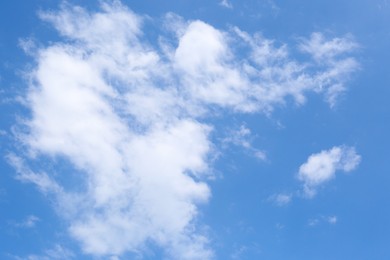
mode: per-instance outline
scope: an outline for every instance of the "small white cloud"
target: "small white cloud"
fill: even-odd
[[[278,206],[284,206],[290,203],[292,199],[292,194],[291,194],[279,193],[281,194],[276,194],[271,196],[269,199],[271,201],[277,205]]]
[[[265,161],[267,160],[267,155],[265,151],[258,150],[254,148],[255,150],[253,152],[254,157],[260,160]]]
[[[253,147],[252,143],[252,139],[253,139],[251,130],[248,128],[243,124],[237,129],[233,129],[235,130],[228,131],[228,136],[222,139],[222,144],[225,146],[232,145],[240,147],[247,151],[253,156],[258,159],[263,161],[267,159],[266,152]]]
[[[321,224],[326,223],[332,225],[333,225],[337,224],[338,220],[338,217],[334,215],[326,216],[327,215],[324,215],[314,218],[308,220],[307,225],[311,227],[317,226]]]
[[[242,245],[237,247],[235,247],[233,252],[232,253],[230,257],[232,259],[242,259],[243,255],[248,251],[248,247],[243,245]]]
[[[31,228],[35,227],[36,223],[40,221],[40,220],[37,216],[31,215],[29,215],[26,219],[21,222],[16,224],[17,227],[26,228]]]
[[[226,8],[232,9],[233,7],[232,3],[230,1],[226,0],[221,0],[219,4],[220,5]]]
[[[300,166],[298,176],[299,180],[303,182],[305,194],[309,197],[314,196],[316,192],[316,188],[320,185],[334,178],[336,171],[341,170],[339,171],[349,172],[355,169],[359,165],[361,158],[356,152],[354,147],[342,146],[337,146],[327,150],[321,151],[320,153],[314,154],[309,157],[306,163],[305,163]]]
[[[318,218],[313,218],[315,219],[309,219],[308,224],[308,226],[313,227],[318,225],[320,221],[319,220]]]
[[[327,219],[328,223],[332,224],[336,224],[338,220],[337,216],[329,216]]]
[[[249,256],[253,256],[249,258],[259,258],[259,257],[261,253],[261,248],[258,243],[253,242],[252,243],[244,244],[238,244],[240,245],[235,244],[233,247],[233,250],[231,254],[229,259],[248,259]]]
[[[242,125],[237,129],[236,129],[228,131],[227,137],[223,138],[222,143],[225,145],[234,144],[232,145],[240,146],[246,148],[250,147],[251,145],[248,139],[249,138],[251,134],[251,130],[244,125]]]
[[[25,53],[33,55],[38,50],[37,43],[33,40],[35,39],[29,38],[24,38],[26,39],[21,39],[19,40],[19,44],[20,48],[22,48]]]

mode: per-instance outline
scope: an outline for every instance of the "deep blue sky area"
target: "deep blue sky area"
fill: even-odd
[[[109,41],[98,33],[106,28],[93,30],[87,27],[70,36],[62,35],[57,31],[71,23],[82,24],[83,20],[78,13],[68,21],[60,20],[43,21],[38,13],[68,12],[76,4],[93,14],[101,11],[101,3],[111,6],[113,1],[67,1],[61,10],[61,1],[43,0],[28,1],[16,0],[0,2],[0,206],[0,259],[138,259],[194,259],[335,260],[354,259],[359,260],[390,259],[390,162],[389,158],[390,134],[390,0],[327,1],[294,0],[198,1],[121,1],[123,10],[131,10],[143,18],[140,44],[135,50],[141,54],[147,47],[161,52],[162,35],[169,38],[177,60],[187,34],[199,28],[198,37],[205,37],[205,52],[214,46],[211,38],[217,30],[231,52],[222,53],[232,56],[221,64],[246,75],[242,65],[251,58],[234,45],[241,41],[233,31],[236,27],[252,36],[257,33],[272,42],[275,48],[284,48],[289,53],[288,57],[260,66],[282,66],[291,61],[302,65],[301,75],[326,86],[329,82],[341,82],[344,88],[338,95],[334,105],[327,101],[327,92],[312,85],[303,92],[306,101],[300,104],[290,95],[283,95],[280,102],[265,101],[253,91],[257,82],[261,86],[289,85],[296,78],[256,81],[248,76],[249,88],[243,90],[242,102],[263,102],[271,107],[270,112],[258,108],[245,112],[230,98],[219,102],[209,89],[195,99],[179,86],[172,103],[182,99],[180,116],[166,115],[172,112],[163,108],[162,117],[146,123],[140,119],[137,126],[126,126],[126,131],[140,140],[147,137],[148,148],[140,149],[141,145],[117,146],[112,150],[98,144],[123,131],[104,132],[105,126],[127,121],[121,106],[125,99],[98,95],[115,114],[102,128],[96,127],[96,133],[104,135],[96,145],[91,141],[85,150],[82,142],[76,145],[79,155],[66,145],[74,143],[72,134],[65,134],[51,144],[44,142],[46,125],[37,125],[39,108],[49,116],[66,118],[57,128],[72,129],[69,124],[77,124],[74,114],[55,114],[56,108],[44,107],[51,102],[36,95],[37,102],[32,101],[32,84],[43,92],[51,88],[39,76],[50,78],[54,70],[45,72],[44,57],[38,53],[49,53],[50,46],[83,52],[83,57],[101,52],[86,38],[77,38],[83,31],[99,34],[103,41]],[[168,84],[194,84],[194,89],[202,85],[221,86],[212,81],[227,77],[223,84],[228,84],[229,73],[218,76],[204,64],[201,76],[186,77],[186,67],[176,70],[178,62],[172,61],[164,68],[167,79],[150,80],[145,86],[158,91]],[[122,189],[115,186],[123,183],[110,171],[111,155],[105,151],[117,152],[123,165],[118,168],[135,183],[134,193],[124,193],[106,204],[101,204],[94,185],[104,179],[109,184],[105,194]],[[162,102],[172,102],[164,94],[148,103],[142,98],[135,99],[129,113],[136,120]],[[314,33],[319,33],[329,43],[315,47],[314,56],[322,51],[326,53],[315,61],[299,49]],[[46,190],[27,177],[29,173],[45,173],[61,187]],[[168,13],[181,17],[176,37],[165,32],[164,22]],[[342,75],[321,72],[326,69],[343,70],[340,60],[347,56],[359,65]],[[177,133],[169,128],[188,117],[195,130],[181,139],[181,127]],[[197,38],[191,38],[195,43],[183,59],[190,63],[205,54],[196,53],[201,48]],[[130,85],[136,81],[129,66],[124,65],[126,81],[113,73],[110,80]],[[183,175],[196,185],[202,183],[208,186],[209,193],[202,189],[202,195],[186,182],[181,184]],[[152,175],[164,170],[179,164],[181,174]],[[203,175],[197,175],[197,157],[207,145],[207,156],[200,156]],[[185,112],[194,104],[207,113],[198,116]],[[54,58],[55,67],[66,75],[70,69]],[[153,191],[172,200],[154,203]],[[22,41],[35,44],[28,54],[22,49]],[[99,166],[99,154],[104,154],[108,170]],[[74,140],[94,139],[94,132]],[[188,154],[175,153],[176,146],[183,147]],[[68,98],[68,85],[64,84],[63,100]],[[94,103],[86,99],[79,111]],[[146,95],[140,86],[128,88]],[[158,145],[168,141],[160,155]],[[152,64],[142,70],[153,74]],[[141,222],[145,229],[130,229]],[[96,60],[90,59],[88,64],[94,69]],[[103,56],[116,62],[114,54]],[[342,45],[348,41],[355,43],[348,47]],[[189,149],[184,143],[192,137]],[[9,158],[22,158],[20,164]],[[173,139],[164,138],[165,134],[173,134]],[[200,125],[209,127],[209,131],[201,130]],[[149,189],[145,182],[158,187]],[[98,228],[91,219],[101,222]],[[118,209],[115,203],[125,201]],[[120,216],[112,221],[110,214]],[[196,244],[200,235],[205,240]],[[277,55],[273,48],[268,55]],[[87,233],[96,227],[97,233]],[[152,85],[161,80],[161,86]]]

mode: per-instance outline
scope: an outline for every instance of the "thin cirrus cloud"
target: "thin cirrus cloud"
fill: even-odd
[[[11,258],[17,260],[52,260],[71,259],[75,259],[75,255],[71,252],[60,245],[56,244],[52,248],[45,250],[42,254],[38,255],[29,255],[26,257],[22,257],[10,255]]]
[[[308,226],[313,227],[317,226],[321,224],[326,223],[332,225],[333,225],[337,224],[338,220],[338,217],[334,215],[329,215],[331,216],[322,216],[315,218],[309,219],[308,224]]]
[[[251,130],[244,125],[239,125],[241,126],[237,129],[233,129],[229,131],[227,131],[226,137],[224,137],[221,141],[223,147],[230,147],[228,146],[240,147],[251,154],[254,157],[258,159],[263,161],[267,159],[266,154],[265,152],[254,147],[253,146],[251,140],[252,142],[251,134],[252,136]]]
[[[230,1],[226,0],[223,0],[219,2],[219,5],[226,8],[232,9],[233,7],[233,6]]]
[[[358,69],[358,62],[348,54],[357,47],[350,38],[327,39],[321,33],[315,33],[308,38],[300,40],[297,50],[306,53],[306,60],[301,62],[292,58],[288,44],[277,45],[260,34],[250,34],[234,27],[224,32],[202,21],[186,21],[175,14],[167,14],[159,28],[160,36],[157,42],[148,41],[142,29],[147,20],[117,1],[111,3],[102,3],[100,11],[90,12],[80,7],[67,4],[57,11],[40,13],[41,18],[54,26],[64,40],[31,51],[37,65],[28,72],[30,85],[25,99],[32,116],[24,124],[27,129],[18,133],[18,139],[26,149],[21,157],[10,153],[9,160],[16,168],[20,180],[35,183],[41,191],[53,197],[57,211],[68,223],[70,236],[79,242],[84,253],[99,256],[119,256],[129,252],[142,253],[146,245],[151,242],[164,249],[166,254],[181,259],[211,259],[213,254],[208,236],[197,221],[198,206],[210,200],[211,192],[206,180],[212,175],[211,164],[216,148],[209,136],[214,129],[212,125],[204,120],[213,115],[213,111],[229,110],[238,113],[270,113],[277,106],[286,104],[286,97],[292,97],[298,105],[305,103],[305,94],[310,91],[324,94],[330,105],[345,88],[347,76]],[[64,159],[82,175],[80,189],[75,191],[65,185],[48,169],[31,170],[31,162],[49,159],[56,163],[56,158]],[[310,170],[311,159],[302,168],[302,179],[310,189],[316,183]],[[332,55],[325,54],[318,56],[313,50],[332,50]],[[326,58],[326,63],[317,62]]]
[[[334,178],[337,171],[349,172],[357,168],[361,160],[361,156],[357,154],[354,147],[344,146],[336,146],[328,150],[324,150],[318,153],[310,155],[306,162],[300,166],[298,176],[299,180],[303,182],[304,188],[304,193],[309,197],[313,197],[316,193],[316,189],[321,185],[329,181]]]
[[[282,193],[278,193],[280,194],[275,194],[269,197],[269,200],[274,203],[278,206],[283,206],[288,205],[291,201],[293,197],[293,195],[292,194]]]
[[[34,228],[36,225],[40,220],[37,216],[33,215],[28,215],[23,221],[16,223],[15,222],[15,227],[22,228]]]

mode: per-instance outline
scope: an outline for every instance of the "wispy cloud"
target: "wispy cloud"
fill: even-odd
[[[45,173],[36,173],[29,169],[25,164],[24,160],[22,158],[11,153],[6,156],[8,163],[13,166],[17,173],[16,178],[23,182],[27,182],[35,184],[42,192],[47,193],[53,193],[57,194],[62,192],[61,187],[50,177]]]
[[[232,9],[233,7],[233,6],[231,2],[227,0],[222,0],[219,2],[219,6],[220,5],[226,8]]]
[[[328,40],[319,32],[312,33],[310,39],[303,39],[299,47],[304,53],[310,54],[319,65],[327,68],[325,73],[324,73],[316,78],[319,88],[318,90],[324,91],[326,99],[332,108],[336,103],[337,99],[340,94],[346,91],[346,87],[343,83],[348,80],[350,73],[359,69],[359,65],[355,59],[348,56],[348,54],[360,47],[358,45],[350,35],[342,38],[335,38]],[[326,89],[323,89],[324,84],[328,86]]]
[[[317,187],[324,183],[325,183],[334,178],[336,171],[340,171],[349,172],[355,169],[359,165],[361,158],[356,152],[354,147],[342,146],[336,146],[328,150],[324,150],[319,153],[312,154],[305,163],[300,166],[298,176],[299,180],[303,182],[304,187],[304,191],[307,196],[311,197],[315,195]]]
[[[282,193],[278,193],[280,194],[275,194],[270,197],[269,198],[268,200],[274,203],[278,206],[284,206],[290,203],[293,197],[293,195],[292,194]]]
[[[317,226],[325,222],[326,223],[332,225],[333,225],[337,224],[338,220],[338,217],[334,215],[324,216],[323,214],[322,216],[314,218],[308,220],[308,226],[313,227]]]
[[[25,228],[31,228],[35,227],[36,223],[40,221],[40,220],[37,216],[33,215],[28,215],[24,220],[20,222],[15,224],[16,227]]]
[[[307,91],[326,92],[336,85],[344,87],[344,75],[354,71],[355,66],[346,66],[344,62],[338,62],[338,55],[351,50],[337,50],[332,57],[332,67],[316,63],[319,58],[309,47],[300,48],[315,58],[301,63],[291,58],[286,43],[279,46],[259,34],[251,35],[237,28],[226,31],[219,30],[202,21],[187,21],[173,14],[167,15],[160,30],[161,34],[158,43],[147,41],[142,27],[146,20],[117,1],[111,3],[103,3],[99,12],[89,12],[81,7],[64,4],[58,12],[41,12],[40,17],[53,25],[63,37],[63,41],[30,50],[37,64],[29,73],[31,83],[25,98],[32,115],[25,125],[28,130],[17,137],[27,149],[21,156],[9,155],[9,160],[16,168],[19,180],[33,182],[43,191],[57,198],[58,212],[68,221],[70,234],[79,241],[85,253],[102,256],[142,251],[147,242],[152,242],[165,249],[167,254],[182,259],[209,259],[213,255],[207,234],[203,233],[197,220],[199,204],[207,202],[211,193],[206,181],[210,167],[210,158],[215,148],[209,136],[214,127],[204,121],[216,111],[227,110],[238,113],[270,113],[276,105],[285,104],[288,96],[293,97],[297,104],[303,104]],[[64,158],[83,176],[85,190],[77,193],[66,189],[50,171],[43,169],[37,173],[29,168],[29,161]],[[316,48],[328,48],[329,42],[323,37]],[[310,185],[312,173],[302,174]],[[352,64],[358,63],[350,56],[347,61]]]
[[[261,253],[262,251],[260,246],[256,243],[250,243],[252,244],[238,245],[234,245],[233,250],[233,251],[230,256],[230,259],[244,259],[248,257],[248,255],[251,255],[253,257],[254,255],[258,256],[262,254]]]
[[[67,249],[60,245],[56,244],[51,248],[46,250],[41,254],[33,254],[21,257],[19,256],[9,256],[13,259],[18,260],[52,260],[71,259],[75,259],[75,256],[73,252]]]
[[[258,159],[262,160],[266,160],[266,153],[263,151],[252,146],[252,134],[250,129],[248,128],[243,124],[237,129],[235,129],[228,131],[227,132],[227,136],[222,139],[222,143],[225,147],[226,146],[232,145],[240,147],[247,151],[253,156]]]

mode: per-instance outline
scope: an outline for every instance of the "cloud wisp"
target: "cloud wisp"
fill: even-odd
[[[279,207],[288,205],[292,200],[293,196],[292,194],[286,193],[277,193],[279,194],[275,194],[269,197],[268,200],[274,203],[275,203],[275,205],[279,206]]]
[[[336,171],[340,171],[349,172],[357,168],[360,162],[361,158],[356,152],[354,147],[342,146],[336,146],[328,150],[324,150],[319,153],[312,154],[305,163],[300,166],[298,176],[299,180],[303,182],[304,188],[304,193],[309,197],[313,197],[316,193],[317,187],[329,181],[335,177]]]
[[[221,143],[223,147],[227,147],[232,146],[242,148],[256,158],[263,161],[267,160],[266,154],[265,152],[254,147],[253,146],[251,140],[252,142],[251,134],[252,136],[251,130],[244,125],[243,124],[237,129],[227,131],[227,136],[222,139]]]
[[[59,11],[40,13],[41,18],[54,26],[63,40],[37,49],[32,52],[36,65],[28,74],[30,84],[25,99],[31,114],[18,138],[26,150],[22,156],[9,155],[9,161],[17,168],[19,180],[35,183],[41,190],[57,199],[57,212],[68,222],[70,235],[79,242],[85,253],[97,256],[119,256],[128,252],[141,253],[149,242],[165,249],[166,254],[181,259],[210,259],[213,255],[207,234],[203,233],[197,220],[199,205],[208,201],[211,193],[206,181],[211,172],[210,159],[216,148],[208,136],[214,127],[203,121],[216,111],[228,110],[238,113],[270,113],[276,106],[285,104],[287,97],[292,97],[297,104],[303,104],[307,91],[313,91],[334,97],[345,88],[345,77],[357,69],[357,62],[346,54],[356,47],[349,39],[327,41],[323,35],[318,33],[301,42],[301,49],[308,54],[307,61],[299,62],[291,58],[288,45],[276,46],[273,41],[265,38],[259,34],[251,35],[237,28],[226,31],[219,30],[201,20],[187,21],[171,13],[164,18],[158,39],[154,41],[143,32],[145,19],[117,1],[108,4],[103,2],[100,11],[90,12],[81,7],[64,4]],[[49,159],[55,164],[58,158],[65,160],[81,175],[81,189],[76,191],[65,187],[50,169],[40,169],[38,174],[29,168],[30,162]],[[310,166],[302,166],[302,178],[311,188],[313,181]],[[332,50],[334,54],[317,57],[312,48]],[[325,57],[330,60],[328,64],[318,64],[317,60]]]
[[[321,224],[326,223],[330,225],[336,225],[338,221],[338,217],[335,215],[328,215],[330,216],[321,215],[321,216],[314,218],[309,219],[308,222],[308,226],[313,227],[317,226]]]
[[[221,0],[219,3],[220,6],[231,9],[233,8],[233,6],[230,1],[226,0]]]

